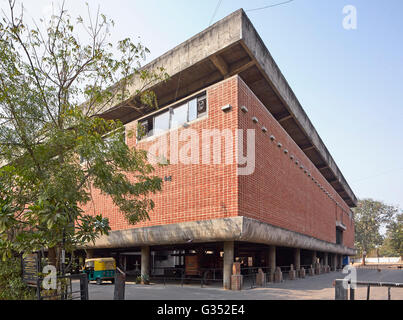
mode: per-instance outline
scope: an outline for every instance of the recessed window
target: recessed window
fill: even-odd
[[[198,112],[197,111],[197,99],[193,99],[188,102],[188,119],[189,121],[193,121],[193,120],[197,119]]]
[[[171,128],[176,128],[182,125],[187,122],[188,116],[188,106],[189,105],[185,104],[178,107],[174,108],[173,107],[172,113],[171,124]]]
[[[342,245],[343,243],[343,230],[337,227],[336,228],[336,244]]]
[[[141,138],[147,137],[152,135],[153,129],[153,118],[150,118],[139,122],[140,125],[137,136],[138,138],[142,137]]]
[[[163,113],[156,116],[155,115],[154,122],[154,131],[157,133],[168,130],[170,127],[170,111],[168,110]]]
[[[138,140],[158,134],[168,130],[182,126],[189,122],[201,117],[207,114],[207,105],[206,94],[202,94],[201,96],[195,97],[180,105],[169,108],[169,109],[150,117],[140,121],[140,127],[138,131]]]

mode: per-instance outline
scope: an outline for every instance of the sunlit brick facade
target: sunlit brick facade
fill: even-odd
[[[355,254],[354,245],[354,225],[351,207],[355,206],[356,198],[261,40],[243,11],[239,10],[149,64],[149,68],[164,66],[173,75],[169,82],[152,87],[160,101],[160,108],[137,113],[123,105],[105,113],[105,118],[120,118],[126,126],[126,140],[129,147],[149,151],[150,159],[168,160],[169,164],[164,166],[154,165],[156,174],[164,180],[162,191],[152,196],[156,206],[149,214],[150,219],[130,226],[110,198],[93,189],[92,200],[84,209],[88,214],[100,214],[109,218],[112,232],[87,246],[87,253],[93,256],[115,256],[122,269],[148,275],[165,274],[168,270],[178,269],[189,277],[204,277],[215,270],[220,270],[224,288],[231,288],[232,263],[239,262],[243,268],[263,268],[273,282],[280,276],[276,272],[288,272],[291,263],[299,276],[311,267],[318,273],[333,270],[348,262],[347,257]],[[139,124],[147,131],[142,138],[136,135]],[[206,132],[215,134],[206,138]]]

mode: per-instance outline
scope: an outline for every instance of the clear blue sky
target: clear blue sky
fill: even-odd
[[[369,197],[403,207],[403,0],[295,0],[291,3],[265,10],[246,12],[268,48],[357,197]],[[213,23],[240,8],[247,10],[281,2],[286,0],[258,0],[254,1],[222,0],[214,18],[213,14],[220,0],[197,1],[193,0],[102,0],[89,0],[90,7],[95,10],[100,3],[101,11],[115,20],[114,39],[141,37],[142,41],[151,51],[150,59],[157,57],[206,28],[212,19]],[[343,15],[342,10],[345,5],[353,5],[357,8],[358,20],[357,30],[345,30],[342,25]],[[48,12],[50,0],[22,1],[30,16],[37,18]],[[74,14],[86,15],[85,1],[66,0],[66,7]],[[4,8],[4,0],[0,0],[0,6]]]

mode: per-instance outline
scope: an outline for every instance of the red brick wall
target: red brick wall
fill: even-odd
[[[109,198],[93,189],[93,200],[85,208],[86,212],[100,214],[109,217],[112,229],[117,230],[155,225],[169,224],[187,221],[204,220],[241,215],[249,217],[324,240],[335,243],[335,225],[336,217],[348,227],[344,235],[344,243],[353,248],[353,226],[349,218],[295,163],[289,158],[292,153],[342,206],[345,210],[349,211],[348,207],[294,142],[237,75],[206,89],[208,105],[208,116],[192,122],[190,127],[198,132],[200,136],[203,129],[229,129],[233,132],[238,129],[256,129],[256,171],[250,176],[236,176],[237,164],[197,164],[193,165],[173,164],[163,167],[156,167],[155,174],[161,177],[172,176],[172,181],[164,182],[162,192],[153,196],[156,207],[150,214],[150,220],[133,226],[128,224]],[[136,144],[135,136],[128,139],[128,145],[146,150],[154,143],[156,138],[149,138]],[[224,113],[220,108],[228,103],[234,108],[229,112]],[[137,120],[126,126],[128,131],[136,127]],[[244,104],[250,111],[245,114],[238,108]],[[251,120],[254,115],[260,120],[256,125]],[[269,129],[266,134],[261,131],[262,125]],[[283,151],[285,147],[290,151],[286,156]],[[270,135],[277,137],[273,143],[270,139]],[[282,142],[283,148],[276,147],[278,142]],[[168,142],[171,132],[166,133]],[[200,140],[200,158],[202,153]],[[225,153],[222,149],[222,160]]]
[[[239,128],[244,129],[256,129],[256,165],[255,172],[248,176],[239,176],[239,214],[266,222],[270,224],[308,235],[313,237],[331,242],[336,242],[335,222],[336,217],[346,225],[347,229],[343,236],[345,245],[353,248],[354,227],[348,215],[342,212],[341,208],[323,192],[300,167],[301,163],[308,171],[334,198],[348,213],[350,209],[324,178],[319,171],[242,80],[239,80],[239,105],[247,107],[248,113],[239,112]],[[256,124],[252,121],[252,117],[257,117],[260,122]],[[262,133],[262,125],[268,129],[268,133]],[[273,142],[270,138],[271,134],[276,138]],[[296,159],[300,161],[298,165],[294,164]],[[278,147],[278,143],[282,143],[282,148]],[[288,149],[288,154],[284,153],[284,149]],[[294,154],[294,160],[289,159]]]
[[[112,229],[117,230],[155,225],[169,224],[188,221],[204,220],[236,216],[238,211],[236,165],[234,160],[232,165],[220,164],[197,164],[193,165],[183,164],[173,164],[163,167],[156,166],[155,175],[162,177],[172,176],[172,181],[164,182],[162,192],[151,197],[155,202],[155,208],[150,214],[150,220],[134,225],[128,225],[123,216],[113,204],[112,200],[100,194],[94,189],[93,196],[93,201],[87,205],[86,211],[100,213],[109,218]],[[237,107],[237,78],[234,77],[207,88],[208,117],[198,119],[191,123],[190,128],[196,130],[201,138],[203,129],[230,129],[234,132],[237,127],[237,112],[224,113],[221,109],[223,105],[230,104]],[[147,150],[156,140],[152,138],[148,138],[136,144],[136,137],[134,136],[127,141],[129,146]],[[126,126],[127,130],[136,128],[137,120]],[[199,143],[200,159],[202,153],[201,142]],[[166,133],[168,142],[171,131]],[[225,159],[223,149],[221,156]],[[179,143],[179,149],[184,144]]]

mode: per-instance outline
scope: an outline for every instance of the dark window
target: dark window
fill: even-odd
[[[339,228],[336,227],[336,244],[338,244],[342,245],[343,243],[343,230]]]
[[[152,135],[153,127],[153,118],[150,118],[139,122],[140,127],[139,125],[137,136],[139,141],[141,139]]]
[[[204,95],[197,98],[197,113],[198,117],[200,117],[207,113],[207,104],[206,95]]]

